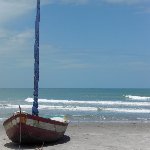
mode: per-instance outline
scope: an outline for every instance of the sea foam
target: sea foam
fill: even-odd
[[[150,102],[133,102],[117,101],[85,101],[69,100],[56,100],[50,99],[52,100],[44,99],[39,99],[39,101],[38,99],[39,103],[44,103],[59,104],[57,103],[62,104],[64,104],[69,105],[74,104],[78,105],[76,104],[80,105],[82,104],[86,105],[84,104],[89,105],[93,105],[91,104],[96,105],[105,105],[103,106],[110,105],[108,106],[112,105],[127,106],[150,106]],[[25,101],[30,103],[34,101],[33,100],[32,98],[28,98],[26,99],[25,100]]]
[[[136,96],[130,95],[126,95],[125,97],[131,100],[150,100],[150,97],[142,96]]]
[[[150,113],[150,110],[149,109],[139,108],[140,109],[134,108],[117,108],[105,107],[107,108],[103,107],[88,107],[72,106],[52,106],[44,105],[40,105],[39,108],[41,110],[53,110],[58,111],[56,110],[61,111],[68,111],[81,112],[85,112],[83,111],[88,112],[112,112],[127,113]],[[6,108],[5,106],[5,109],[19,109],[19,107],[18,105],[14,105],[8,104]],[[32,107],[32,105],[20,105],[21,108],[24,109],[31,109]]]

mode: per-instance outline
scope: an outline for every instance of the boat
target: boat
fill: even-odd
[[[67,122],[62,119],[63,120],[54,120],[37,116],[32,115],[24,112],[18,112],[20,111],[16,112],[9,118],[4,122],[4,126],[7,135],[12,142],[22,144],[32,144],[36,143],[41,144],[44,142],[45,143],[54,142],[58,140],[63,137],[67,127],[68,123],[68,120]]]
[[[21,110],[21,108],[19,105],[19,111],[16,112],[12,114],[12,116],[5,120],[3,124],[4,127],[7,135],[10,140],[15,143],[23,144],[44,143],[54,142],[62,138],[63,137],[69,123],[69,122],[65,117],[63,118],[45,118],[41,116],[39,116],[38,103],[38,95],[39,69],[39,34],[40,14],[40,0],[37,0],[37,8],[35,24],[35,35],[34,54],[34,60],[35,58],[34,67],[34,91],[33,93],[34,97],[32,109],[32,114],[27,113]]]

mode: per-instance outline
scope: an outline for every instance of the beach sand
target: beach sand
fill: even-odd
[[[117,122],[113,123],[108,122],[102,123],[82,123],[76,124],[70,123],[65,134],[64,138],[57,142],[52,144],[44,145],[43,150],[150,150],[150,123],[142,123],[138,122],[134,123],[122,123]],[[15,144],[10,141],[6,135],[3,127],[1,123],[0,128],[0,150],[6,150],[11,149],[15,150],[19,149],[19,145]],[[39,145],[33,145],[27,146],[23,145],[25,146],[21,146],[21,149],[30,150],[34,150],[41,146]]]

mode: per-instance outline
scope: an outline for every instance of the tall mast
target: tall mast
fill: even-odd
[[[34,98],[32,110],[32,115],[34,115],[38,116],[39,111],[38,110],[38,90],[39,74],[39,32],[40,16],[40,0],[37,0],[37,10],[36,14],[35,27],[35,37],[34,52],[34,60],[35,58],[34,67],[34,94],[33,92]]]

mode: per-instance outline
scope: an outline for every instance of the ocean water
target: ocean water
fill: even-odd
[[[75,122],[89,122],[112,121],[150,121],[150,89],[114,89],[92,88],[52,88],[46,89],[39,89],[39,115],[44,117],[59,116],[66,116],[70,121]],[[19,105],[21,106],[22,110],[27,112],[31,113],[33,98],[33,89],[0,89],[0,120],[1,122],[13,114],[14,112],[19,110]]]

